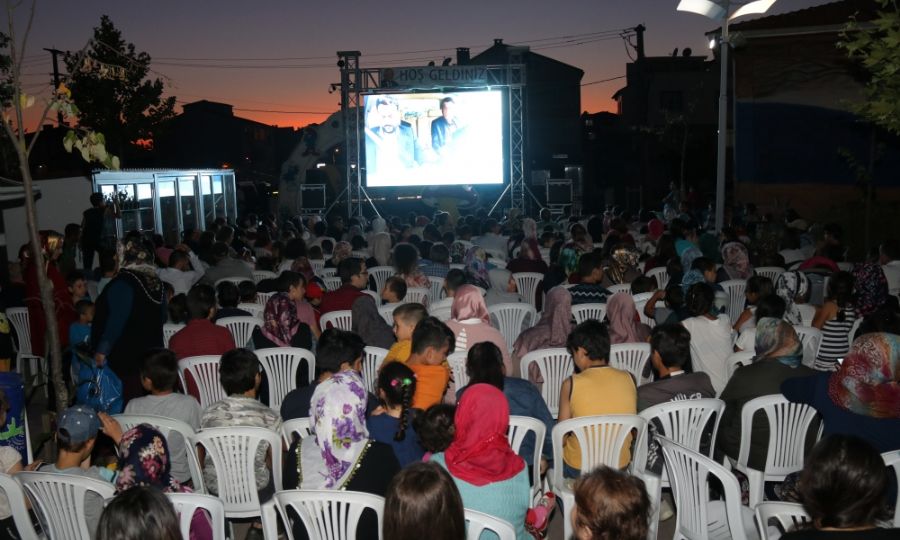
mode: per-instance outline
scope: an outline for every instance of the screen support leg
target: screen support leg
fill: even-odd
[[[369,203],[373,209],[376,215],[380,218],[382,217],[378,211],[372,200],[365,189],[361,185],[359,188],[360,191]],[[361,208],[360,206],[360,210],[361,212]],[[358,217],[362,217],[364,216],[360,216]]]
[[[488,216],[492,215],[492,214],[497,207],[503,199],[504,197],[510,189],[511,184],[507,184],[505,188],[496,201],[488,213]]]
[[[323,217],[329,215],[334,206],[340,202],[342,202],[342,198],[347,191],[348,187],[345,187],[337,197],[333,201],[328,207],[323,214]]]

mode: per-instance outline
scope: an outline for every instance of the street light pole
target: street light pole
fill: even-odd
[[[728,101],[727,84],[729,41],[729,34],[728,30],[729,20],[726,14],[723,24],[720,40],[720,83],[718,105],[717,161],[715,212],[715,229],[717,233],[721,232],[724,226],[724,219],[727,136],[727,121]],[[724,5],[727,14],[729,4],[727,0]]]

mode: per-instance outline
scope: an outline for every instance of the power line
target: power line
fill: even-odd
[[[625,75],[621,75],[623,76],[618,76],[600,80],[592,81],[587,83],[583,83],[579,86],[585,87],[583,86],[589,86],[597,84],[599,84],[616,80],[625,78],[627,76]]]
[[[323,111],[298,111],[278,110],[258,109],[240,108],[232,107],[233,111],[264,113],[287,114],[321,115],[329,115],[334,113],[336,111],[331,111],[327,112]],[[182,104],[190,104],[191,102],[176,99],[176,103]]]

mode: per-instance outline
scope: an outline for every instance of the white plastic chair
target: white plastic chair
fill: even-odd
[[[394,323],[393,318],[393,313],[394,309],[407,302],[401,302],[399,303],[394,303],[378,306],[378,310],[379,314],[382,318],[389,326],[393,326]]]
[[[371,297],[375,303],[376,307],[377,306],[381,303],[381,299],[377,293],[368,289],[365,289],[360,291],[362,293],[366,295]]]
[[[264,308],[270,298],[276,293],[272,292],[268,293],[258,292],[256,296],[256,303]]]
[[[226,519],[240,519],[262,517],[265,538],[277,538],[274,503],[270,502],[262,504],[259,499],[255,475],[255,462],[257,450],[260,444],[267,444],[270,450],[271,460],[271,478],[276,492],[281,491],[282,485],[282,438],[280,434],[264,428],[239,426],[203,429],[196,433],[194,440],[195,446],[202,446],[215,469],[218,492],[218,498],[224,503]]]
[[[210,405],[226,397],[224,389],[221,385],[219,375],[220,356],[211,355],[184,358],[178,361],[179,377],[182,387],[187,394],[188,388],[186,382],[185,371],[190,374],[198,389],[200,407],[205,410]]]
[[[788,474],[803,470],[807,435],[813,421],[818,414],[815,409],[807,405],[788,401],[784,396],[778,394],[758,397],[747,402],[741,410],[741,438],[738,456],[734,466],[748,477],[749,487],[749,504],[751,508],[762,501],[765,481],[782,481]],[[763,411],[768,422],[769,437],[766,461],[763,470],[751,469],[748,464],[752,432],[753,416],[758,411]]]
[[[527,379],[529,372],[529,365],[535,364],[543,379],[541,386],[541,394],[554,418],[558,417],[560,391],[563,381],[574,372],[574,360],[565,348],[550,348],[530,352],[523,356],[520,362],[521,375]]]
[[[651,291],[646,293],[641,293],[633,296],[633,300],[635,304],[635,308],[639,315],[641,323],[648,325],[651,328],[655,327],[656,323],[655,319],[647,316],[644,312],[644,309],[647,303],[654,294]]]
[[[325,259],[309,259],[310,266],[314,274],[318,276],[322,275],[321,273],[324,268],[325,263]]]
[[[531,417],[511,415],[509,419],[509,428],[507,434],[509,444],[513,451],[518,454],[526,436],[530,433],[534,433],[535,441],[533,454],[530,458],[530,463],[526,457],[526,462],[532,466],[532,478],[531,483],[532,501],[537,496],[541,489],[542,485],[540,475],[540,466],[546,432],[546,425],[541,421]]]
[[[99,296],[99,291],[98,293],[99,286],[99,282],[92,280],[86,280],[86,284],[89,298],[94,302],[96,302]]]
[[[577,325],[588,320],[596,320],[602,322],[606,317],[607,306],[603,303],[585,303],[572,306],[572,313]]]
[[[337,268],[332,267],[328,268],[323,267],[317,272],[315,272],[316,275],[323,279],[327,277],[333,277],[337,275]]]
[[[823,336],[822,331],[814,327],[798,325],[794,325],[793,327],[798,336],[800,342],[803,347],[803,357],[802,364],[808,367],[813,367],[814,365]]]
[[[376,292],[380,295],[388,278],[396,275],[396,270],[391,266],[377,266],[368,269],[369,276],[375,281],[376,288]]]
[[[728,297],[728,308],[727,313],[731,322],[736,322],[743,311],[746,300],[745,294],[746,288],[746,280],[737,279],[724,281],[720,283]]]
[[[539,286],[543,281],[544,275],[539,273],[529,272],[520,272],[511,274],[515,282],[520,296],[528,303],[536,308],[535,302],[536,298],[536,292]]]
[[[894,450],[881,454],[886,466],[894,470],[893,472],[897,481],[897,485],[900,485],[900,451]],[[900,497],[898,497],[894,507],[893,522],[893,527],[900,527]]]
[[[609,363],[611,367],[629,372],[633,378],[637,387],[644,382],[643,377],[644,368],[649,360],[651,352],[651,347],[649,343],[625,343],[611,345]]]
[[[263,370],[267,377],[269,397],[269,407],[276,411],[280,410],[281,404],[287,394],[296,387],[297,374],[303,362],[307,363],[307,383],[311,384],[315,376],[315,355],[310,351],[302,348],[286,347],[274,347],[261,349],[255,351]]]
[[[467,351],[462,351],[453,353],[447,356],[447,361],[451,370],[455,387],[457,391],[469,384],[469,377],[466,370],[467,355]]]
[[[667,437],[656,437],[661,445],[677,509],[674,538],[693,540],[719,539],[748,540],[756,538],[752,509],[741,505],[741,493],[738,481],[728,469],[711,459],[676,443]],[[710,475],[720,482],[724,500],[710,500],[708,483]]]
[[[366,346],[364,350],[362,365],[362,375],[366,389],[374,395],[377,395],[377,379],[380,368],[385,358],[388,353],[387,349],[371,346]]]
[[[32,351],[30,322],[28,309],[23,307],[14,307],[6,309],[6,314],[16,334],[18,350],[16,360],[17,368],[17,372],[25,378],[25,373],[24,369],[25,359],[29,364],[29,375],[32,381],[32,386],[36,385],[42,376],[46,377],[47,371],[46,360],[42,357],[34,355]]]
[[[853,270],[854,264],[851,262],[841,261],[843,262],[837,262],[836,264],[840,271],[848,272],[852,272]]]
[[[759,267],[755,268],[756,275],[769,278],[774,284],[777,279],[781,274],[785,272],[785,269],[781,267],[776,267]]]
[[[857,331],[862,323],[864,319],[863,317],[857,317],[854,321],[847,336],[848,340],[848,347],[852,347],[854,339]]]
[[[429,307],[429,314],[434,317],[443,322],[450,320],[452,316],[452,309],[451,305],[444,305],[436,307]]]
[[[646,272],[647,277],[655,278],[657,282],[657,289],[665,290],[666,287],[670,278],[670,277],[665,266],[654,268]]]
[[[15,478],[5,473],[0,473],[0,491],[4,492],[10,508],[14,524],[21,540],[39,540],[40,536],[33,526],[26,504],[25,494],[21,485],[17,482]]]
[[[213,496],[197,493],[166,493],[167,497],[172,504],[179,517],[179,526],[183,539],[189,539],[191,524],[194,514],[198,510],[204,511],[210,519],[213,540],[226,540],[225,525],[225,507],[221,500]]]
[[[336,328],[347,331],[352,331],[352,310],[339,310],[323,314],[320,318],[320,327],[323,331],[329,328]]]
[[[241,348],[246,347],[251,340],[254,329],[262,326],[263,321],[256,317],[238,316],[240,317],[227,317],[216,320],[216,324],[229,330],[233,336],[236,347]]]
[[[759,502],[755,509],[755,518],[758,532],[762,540],[778,540],[784,533],[803,528],[812,520],[801,504],[797,503],[770,501]],[[771,524],[774,519],[775,523]]]
[[[281,429],[281,434],[285,444],[285,447],[289,447],[293,441],[294,435],[298,436],[301,439],[312,435],[312,425],[309,417],[304,417],[283,421]]]
[[[566,436],[574,436],[580,448],[581,466],[579,470],[589,472],[602,464],[619,470],[621,454],[632,431],[638,431],[633,440],[635,449],[639,449],[646,443],[647,421],[636,415],[600,415],[574,418],[559,422],[552,430],[553,453],[556,463],[551,473],[550,485],[563,503],[565,533],[564,538],[570,538],[572,534],[571,516],[574,505],[574,492],[563,476],[563,447]]]
[[[631,294],[631,284],[614,284],[607,288],[611,296],[618,293],[622,293]]]
[[[451,269],[455,269],[464,270],[465,268],[465,264],[457,263],[452,263],[449,265]]]
[[[500,540],[516,540],[516,532],[513,526],[508,522],[485,513],[469,509],[464,509],[465,517],[467,524],[466,540],[479,540],[484,531],[491,531],[495,533]]]
[[[755,351],[744,351],[733,353],[726,359],[726,371],[729,380],[738,367],[746,366],[751,364],[753,359],[755,356]]]
[[[512,351],[514,343],[523,330],[531,327],[536,323],[537,313],[533,305],[529,303],[520,302],[522,303],[502,303],[488,306],[488,311],[495,326],[503,336],[507,344],[508,350]]]
[[[254,283],[258,284],[261,281],[268,279],[273,279],[278,277],[274,272],[262,270],[254,270],[250,273],[252,274]]]
[[[491,258],[502,262],[506,262],[507,258],[507,254],[502,250],[498,250],[494,249],[484,248],[485,253]]]
[[[214,286],[217,288],[220,283],[226,282],[230,282],[237,286],[241,283],[245,281],[253,281],[252,279],[244,276],[232,276],[230,277],[226,277],[219,279],[215,281]]]
[[[20,484],[30,500],[37,514],[43,530],[47,537],[56,540],[79,540],[92,537],[86,521],[85,508],[88,503],[87,496],[91,492],[99,496],[105,501],[111,499],[115,493],[115,486],[111,483],[82,476],[54,473],[24,471],[16,474],[15,478]]]
[[[326,287],[327,291],[334,291],[338,289],[342,286],[342,280],[340,276],[325,276],[322,278]]]
[[[430,290],[431,289],[422,287],[409,287],[404,298],[404,302],[409,303],[419,303],[427,307],[429,304],[430,296],[429,298]]]
[[[255,303],[238,303],[237,308],[248,312],[251,316],[259,318],[262,321],[264,317],[264,312],[265,306]]]
[[[430,298],[432,302],[435,302],[442,299],[446,297],[446,292],[444,289],[444,278],[437,277],[433,276],[428,276],[430,284]]]
[[[368,509],[374,511],[377,516],[379,532],[381,530],[384,510],[384,499],[378,496],[361,492],[334,490],[288,490],[275,493],[275,505],[285,524],[287,539],[294,540],[290,508],[300,518],[311,540],[355,540],[357,536],[357,527],[364,511]]]
[[[186,324],[165,323],[163,326],[163,335],[164,347],[168,348],[170,339],[174,336],[177,332],[186,327]]]
[[[364,261],[370,257],[370,253],[368,249],[363,249],[359,250],[351,250],[351,256],[362,259]]]
[[[114,416],[121,426],[123,433],[140,424],[149,424],[162,433],[170,447],[173,441],[173,434],[177,434],[181,437],[185,451],[188,467],[193,485],[193,491],[200,493],[206,493],[202,475],[202,471],[199,460],[192,443],[195,432],[191,426],[181,420],[153,415],[118,414]]]

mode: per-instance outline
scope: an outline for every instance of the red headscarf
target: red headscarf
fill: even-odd
[[[455,416],[456,433],[453,441],[445,453],[447,467],[452,476],[476,486],[481,486],[510,479],[524,469],[525,462],[513,452],[507,439],[507,432],[509,425],[509,407],[505,396],[499,389],[488,384],[480,383],[469,386],[461,397]]]

